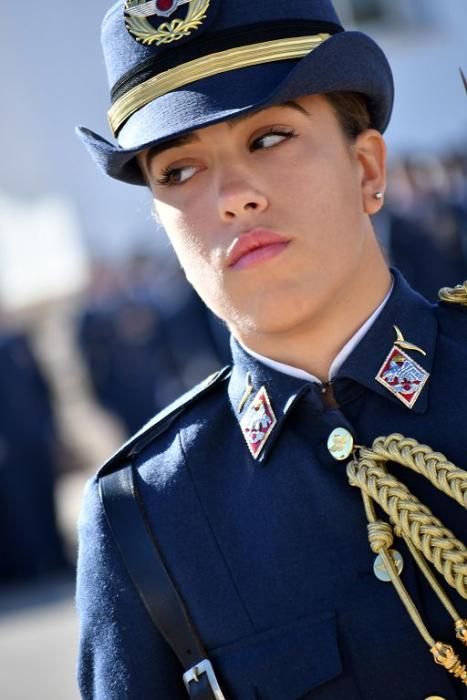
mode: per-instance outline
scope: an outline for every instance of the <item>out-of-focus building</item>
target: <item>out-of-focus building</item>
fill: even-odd
[[[467,99],[459,70],[462,66],[465,74],[467,67],[467,50],[465,36],[465,29],[467,25],[467,3],[463,0],[450,0],[443,2],[436,0],[334,0],[343,21],[371,34],[386,51],[395,75],[396,97],[394,113],[387,135],[392,151],[406,153],[415,152],[438,153],[457,148],[467,149]]]

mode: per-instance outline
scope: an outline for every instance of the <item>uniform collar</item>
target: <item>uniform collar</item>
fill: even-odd
[[[396,339],[395,325],[401,331],[406,341],[422,349],[426,355],[410,350],[405,351],[415,362],[431,375],[435,355],[438,326],[434,306],[412,289],[397,270],[393,270],[394,280],[393,291],[387,303],[373,325],[341,367],[336,377],[336,383],[343,379],[350,379],[403,408],[404,406],[397,397],[375,379],[378,374]],[[427,411],[430,388],[430,378],[426,383],[414,405],[405,409],[419,415]]]
[[[233,359],[233,367],[228,389],[231,407],[242,431],[242,420],[251,409],[260,390],[264,387],[270,402],[276,421],[256,460],[261,462],[265,460],[281,430],[287,415],[299,397],[307,393],[312,385],[309,381],[280,372],[260,362],[246,351],[233,337],[231,343]]]
[[[394,284],[391,294],[369,329],[341,366],[333,380],[336,398],[341,405],[358,393],[367,389],[406,410],[421,414],[427,410],[430,387],[429,378],[412,408],[405,407],[392,392],[376,380],[384,362],[394,345],[396,338],[395,325],[399,328],[406,340],[424,350],[426,355],[408,350],[404,351],[427,372],[431,374],[437,338],[437,322],[433,306],[411,288],[397,270],[393,270]],[[312,402],[320,402],[320,386],[306,376],[291,376],[266,365],[247,352],[236,340],[232,338],[232,351],[234,363],[228,391],[232,409],[242,431],[242,420],[254,402],[261,388],[265,387],[276,421],[257,457],[257,461],[262,462],[266,459],[278,436],[289,412],[299,398],[307,394]]]

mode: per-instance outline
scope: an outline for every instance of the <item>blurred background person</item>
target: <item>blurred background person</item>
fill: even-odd
[[[65,555],[63,540],[57,525],[54,488],[57,469],[58,441],[49,388],[25,335],[0,330],[0,573],[0,583],[29,580],[68,570],[69,565]]]
[[[77,337],[96,397],[103,407],[117,416],[124,424],[127,434],[133,433],[155,414],[179,395],[228,362],[228,333],[201,301],[175,267],[162,273],[164,263],[154,255],[137,255],[129,258],[118,273],[102,263],[93,266],[92,283],[88,290],[82,311],[77,321]]]
[[[454,285],[467,277],[467,178],[466,155],[456,151],[442,156],[419,157],[411,156],[401,157],[393,163],[389,173],[389,184],[387,196],[387,205],[375,221],[377,232],[390,261],[402,271],[412,286],[429,299],[435,301],[440,287]]]

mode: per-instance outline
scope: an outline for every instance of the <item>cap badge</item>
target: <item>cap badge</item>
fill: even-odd
[[[384,361],[375,379],[387,389],[405,405],[412,409],[429,377],[429,373],[407,354],[404,349],[416,351],[426,356],[425,351],[413,344],[406,341],[398,327],[394,326],[397,338],[391,350]]]
[[[255,459],[258,458],[277,422],[266,388],[263,385],[253,399],[248,409],[240,422],[242,432],[250,452]]]
[[[138,41],[146,45],[154,44],[158,45],[171,43],[187,36],[200,27],[206,17],[206,12],[212,0],[125,0],[125,24],[130,34]],[[155,27],[149,19],[155,16],[168,18],[183,5],[188,5],[187,12],[184,19],[176,18],[169,22],[165,22]]]

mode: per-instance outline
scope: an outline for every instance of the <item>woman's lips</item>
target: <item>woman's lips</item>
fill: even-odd
[[[282,235],[270,230],[256,228],[235,238],[227,252],[227,267],[234,269],[244,269],[260,263],[273,257],[279,254],[286,248],[290,241]]]

